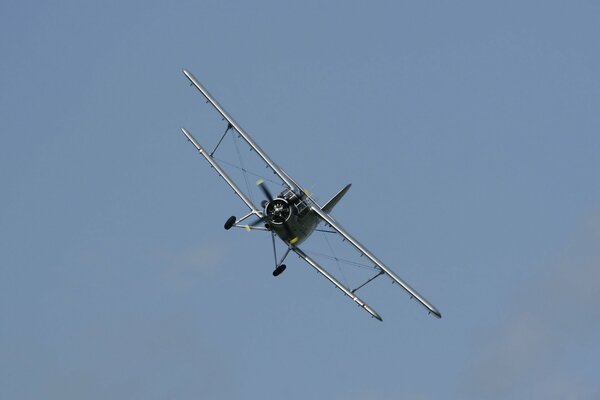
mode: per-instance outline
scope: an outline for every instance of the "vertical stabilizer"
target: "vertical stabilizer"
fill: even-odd
[[[330,213],[334,207],[341,199],[344,196],[351,186],[351,184],[348,184],[341,190],[331,199],[324,205],[322,206],[322,210],[327,213]]]

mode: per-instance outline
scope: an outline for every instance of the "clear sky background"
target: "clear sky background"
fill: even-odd
[[[0,6],[0,398],[5,399],[454,399],[599,399],[600,273],[600,3],[591,1],[425,2],[119,2],[41,2],[2,0]],[[244,207],[178,131],[184,125],[208,148],[216,143],[225,125],[182,75],[181,68],[189,68],[272,158],[323,201],[350,181],[354,185],[333,214],[353,234],[442,311],[443,320],[434,319],[397,287],[380,278],[363,296],[384,318],[383,324],[372,319],[296,257],[290,258],[287,271],[275,280],[269,236],[221,228],[228,215],[242,215]]]

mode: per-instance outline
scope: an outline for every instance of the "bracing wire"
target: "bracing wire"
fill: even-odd
[[[340,261],[338,257],[336,257],[335,253],[328,239],[326,234],[323,232],[321,233],[326,242],[333,257],[336,262],[337,267],[341,274],[343,279],[346,286],[350,286],[349,285],[347,278],[342,269],[340,265]]]
[[[234,145],[235,148],[237,153],[244,179],[250,199],[253,203],[254,201],[248,180],[247,174],[239,148],[237,141],[236,135],[231,135],[233,139]]]
[[[237,165],[216,157],[212,157],[216,160],[224,164],[248,174],[265,180],[276,185],[281,185],[281,182],[278,182],[272,179],[265,177],[264,176],[245,169]]]
[[[321,235],[323,235],[323,238],[327,244],[327,247],[329,247],[329,250],[335,261],[335,264],[338,268],[346,286],[351,286],[348,282],[348,278],[346,278],[346,274],[344,274],[344,270],[342,270],[342,268],[340,264],[340,259],[336,257],[334,250],[333,252],[333,247],[331,247],[331,243],[329,243],[329,239],[327,239],[327,235],[323,232],[321,232]]]
[[[374,266],[353,261],[333,256],[327,254],[314,251],[305,250],[305,252],[313,255],[318,256],[336,261],[353,266],[359,268],[377,271],[378,269]]]

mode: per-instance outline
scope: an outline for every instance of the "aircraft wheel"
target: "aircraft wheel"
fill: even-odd
[[[232,217],[228,218],[224,225],[224,229],[228,230],[233,226],[236,221],[236,217],[234,216],[230,216]]]
[[[286,269],[286,265],[284,264],[280,264],[273,272],[273,276],[275,276],[275,277],[279,275]]]

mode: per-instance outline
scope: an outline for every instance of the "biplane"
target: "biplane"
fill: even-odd
[[[382,317],[372,308],[356,295],[356,291],[381,276],[386,276],[399,285],[431,314],[440,319],[441,314],[436,307],[419,294],[342,227],[330,214],[333,209],[350,188],[350,183],[346,186],[322,206],[266,154],[252,138],[228,113],[196,78],[184,68],[183,72],[190,82],[218,112],[227,124],[225,131],[218,144],[217,148],[227,133],[233,130],[282,182],[284,189],[281,193],[274,195],[263,180],[256,182],[265,198],[259,206],[255,205],[221,166],[213,155],[216,149],[208,153],[198,142],[187,129],[181,128],[182,132],[217,173],[230,187],[248,208],[248,212],[241,218],[229,217],[223,227],[228,230],[233,227],[255,230],[267,231],[271,233],[275,258],[274,276],[280,275],[286,268],[284,261],[291,252],[295,253],[374,318],[382,322]],[[316,260],[305,252],[300,246],[317,228],[321,223],[340,236],[373,264],[376,275],[370,278],[355,289],[348,288],[319,264]],[[278,259],[275,249],[275,237],[284,242],[286,249],[283,255]]]

